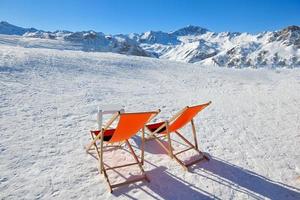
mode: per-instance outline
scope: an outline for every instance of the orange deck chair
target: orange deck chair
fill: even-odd
[[[101,174],[103,173],[106,180],[109,186],[110,193],[113,188],[143,180],[149,181],[142,166],[142,164],[144,157],[144,127],[151,119],[157,115],[160,111],[159,110],[152,112],[126,113],[118,112],[112,116],[112,118],[108,121],[106,126],[100,130],[96,131],[91,131],[92,140],[85,150],[89,153],[90,150],[96,150],[98,156],[99,166],[100,166],[99,170]],[[134,158],[135,162],[113,167],[105,167],[103,156],[104,143],[108,144],[119,143],[121,142],[125,142]],[[108,176],[106,171],[124,167],[133,165],[138,165],[141,171],[142,176],[137,178],[120,183],[115,184],[111,184]],[[133,136],[139,132],[141,129],[142,131],[141,163],[139,160],[128,140]],[[109,129],[113,122],[114,122],[119,118],[118,124],[115,129]]]
[[[189,107],[189,105],[176,114],[170,119],[164,122],[155,123],[146,125],[146,127],[150,133],[150,137],[146,138],[146,142],[148,140],[155,139],[159,143],[172,159],[174,158],[185,170],[188,170],[188,167],[204,159],[209,160],[209,158],[200,151],[198,147],[197,139],[196,135],[196,131],[193,118],[201,111],[206,107],[211,104],[211,100],[210,102],[201,105],[193,106]],[[201,156],[200,158],[196,160],[186,164],[181,160],[177,156],[177,155],[192,149],[196,150]],[[176,133],[189,147],[189,148],[176,152],[173,151],[171,139],[171,133]],[[194,140],[194,145],[183,136],[178,130],[185,126],[190,122],[191,123],[193,136]],[[160,139],[167,137],[168,147],[164,146]]]

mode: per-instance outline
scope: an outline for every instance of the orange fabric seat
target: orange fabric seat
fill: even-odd
[[[184,126],[188,123],[202,110],[210,104],[202,104],[204,105],[199,105],[190,107],[186,107],[184,110],[174,121],[170,122],[168,132],[170,133],[176,131]],[[159,127],[163,125],[166,122],[157,122],[159,123],[155,123],[146,125],[147,128],[152,132],[156,131]],[[157,132],[155,133],[163,134],[167,134],[166,127],[166,126],[162,128]]]
[[[127,140],[135,134],[141,129],[145,126],[145,125],[153,116],[157,114],[157,112],[141,112],[139,113],[121,113],[117,116],[119,116],[119,121],[117,127],[114,129],[110,129],[104,130],[103,139],[105,141],[111,143],[116,142],[120,142],[126,140]],[[101,138],[98,136],[101,131],[102,130],[94,130],[90,132],[95,135],[96,138]]]
[[[210,102],[205,104],[194,106],[190,106],[186,107],[182,113],[172,122],[170,122],[169,128],[168,130],[170,133],[178,130],[179,129],[180,129],[190,122],[196,115],[210,104]]]
[[[108,142],[112,143],[115,142],[120,142],[126,140],[127,140],[134,135],[140,130],[142,129],[152,116],[158,114],[154,112],[142,112],[140,113],[121,113],[120,115],[118,124],[111,138]]]

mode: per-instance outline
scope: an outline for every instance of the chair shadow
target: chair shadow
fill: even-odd
[[[273,181],[267,178],[256,173],[240,167],[223,160],[214,157],[210,157],[210,162],[200,163],[195,165],[190,168],[190,172],[192,172],[210,179],[215,181],[220,179],[219,183],[223,184],[225,183],[237,191],[245,193],[257,199],[267,198],[272,199],[278,200],[287,199],[300,199],[300,190],[294,187],[278,182]],[[204,172],[209,173],[209,176],[205,176],[203,172],[202,174],[196,172],[196,168],[200,168],[204,170]],[[213,176],[215,178],[209,178]],[[237,185],[239,187],[234,187]]]
[[[155,199],[204,199],[202,200],[211,199],[219,199],[211,194],[194,186],[183,180],[167,172],[166,167],[159,166],[161,167],[157,167],[150,171],[145,171],[150,180],[150,183],[144,182],[146,181],[135,184],[132,184],[125,187],[116,188],[112,194],[117,197],[124,195],[125,196],[131,199],[138,199],[127,193],[135,188],[143,191],[152,198]],[[145,187],[142,186],[147,186]]]
[[[219,198],[201,189],[179,177],[176,176],[168,172],[166,167],[162,166],[157,166],[149,161],[145,160],[146,163],[154,167],[151,171],[146,170],[146,173],[151,182],[149,183],[145,181],[127,185],[123,187],[115,188],[112,194],[117,197],[121,196],[125,196],[131,199],[138,199],[129,194],[129,192],[137,188],[145,193],[149,196],[154,199],[188,199],[204,199],[202,200],[210,199],[208,200],[215,199],[220,200]],[[153,140],[148,142],[145,146],[145,150],[149,153],[162,154],[166,154],[165,150],[155,141]],[[135,144],[133,147],[140,149],[141,145],[141,138],[136,136],[132,138]],[[138,175],[134,175],[127,178],[130,179],[140,176]],[[122,176],[119,172],[118,175]]]
[[[145,144],[144,151],[145,149],[145,152],[153,154],[166,154],[166,151],[154,140],[148,140]],[[141,147],[142,141],[141,143],[141,138],[137,136],[133,136],[135,137],[132,137],[132,139],[136,145],[139,150]],[[164,146],[168,147],[168,143],[165,141],[161,140],[161,141],[164,145]]]
[[[155,139],[151,139],[153,140],[147,140],[149,141],[145,142],[145,146],[144,148],[145,152],[152,154],[167,154],[167,153],[160,145]],[[137,136],[133,136],[132,139],[136,145],[136,146],[139,150],[141,147],[141,138]],[[182,143],[177,140],[172,139],[173,144],[174,143],[177,143],[181,145],[181,146],[188,147],[188,146]],[[168,142],[162,139],[160,139],[160,141],[167,149],[168,147]]]
[[[227,186],[234,190],[245,194],[255,199],[263,199],[267,198],[276,200],[287,199],[300,199],[300,189],[288,185],[283,183],[277,182],[256,173],[233,164],[219,158],[213,157],[205,153],[211,159],[207,162],[200,162],[190,167],[189,171],[193,173],[219,183],[219,184]],[[166,167],[160,166],[156,166],[148,161],[144,161],[154,166],[154,169],[146,172],[151,182],[150,183],[144,182],[137,183],[114,189],[113,196],[119,196],[123,195],[131,199],[138,199],[129,194],[130,191],[137,188],[146,193],[154,199],[219,199],[215,196],[174,175],[170,174],[166,169]],[[154,140],[146,143],[145,148],[145,152],[156,154],[166,154],[162,147]],[[141,148],[141,141],[140,137],[134,136],[133,140],[137,148]],[[199,173],[198,169],[202,169],[204,173]]]

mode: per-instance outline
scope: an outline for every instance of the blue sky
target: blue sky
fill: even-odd
[[[85,30],[94,30],[114,34],[121,33],[144,32],[150,30],[172,31],[187,25],[198,25],[217,32],[226,31],[234,31],[255,33],[266,30],[275,30],[280,29],[289,25],[300,25],[300,0],[284,0],[280,1],[272,0],[188,0],[0,0],[0,21],[7,21],[13,24],[25,27],[33,27],[40,29],[53,31],[58,29],[62,29],[74,31]]]

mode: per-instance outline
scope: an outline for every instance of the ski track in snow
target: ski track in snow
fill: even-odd
[[[126,199],[300,199],[300,153],[299,149],[300,137],[300,70],[236,69],[211,68],[171,61],[106,53],[94,53],[33,48],[26,48],[7,45],[3,41],[0,45],[0,130],[1,134],[0,147],[0,199],[7,199]],[[89,130],[95,126],[96,109],[99,104],[122,104],[128,112],[162,109],[156,120],[165,120],[185,106],[209,101],[213,103],[198,115],[195,121],[200,148],[211,156],[211,161],[196,164],[186,173],[178,164],[170,159],[154,141],[146,144],[146,162],[144,167],[151,181],[150,183],[141,182],[115,189],[114,193],[110,194],[104,177],[98,175],[97,162],[92,156],[85,153],[84,147],[89,141]],[[104,154],[106,160],[112,164],[127,162],[131,159],[126,152],[110,151]],[[140,136],[135,136],[131,141],[139,155]],[[120,171],[122,174],[133,175],[136,169],[133,167]],[[188,138],[192,138],[190,127],[182,130]],[[120,176],[114,172],[111,180],[120,181]],[[183,157],[188,158],[193,153],[186,153]],[[182,147],[178,142],[176,146]]]

